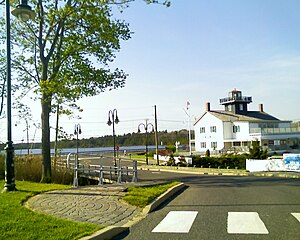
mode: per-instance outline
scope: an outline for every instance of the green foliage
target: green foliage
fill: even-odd
[[[176,147],[173,145],[168,145],[165,147],[166,149],[167,150],[171,153],[175,153],[176,151]]]
[[[90,234],[100,229],[101,227],[92,224],[78,223],[60,219],[34,212],[23,206],[23,202],[27,200],[30,197],[41,192],[59,189],[63,189],[69,186],[53,184],[47,184],[33,183],[21,181],[17,181],[16,184],[19,191],[13,192],[9,192],[0,194],[0,216],[1,220],[0,225],[1,239],[76,239]],[[0,185],[4,187],[4,181],[0,181]]]
[[[267,149],[265,150],[263,150],[258,141],[256,141],[252,143],[252,147],[250,147],[249,152],[250,152],[249,157],[251,159],[266,159],[267,157]]]
[[[231,154],[226,156],[218,157],[209,157],[193,156],[193,164],[197,167],[209,168],[209,167],[214,168],[218,168],[218,167],[222,168],[226,168],[235,169],[233,168],[245,169],[246,167],[246,160],[249,156],[245,154],[243,155],[235,155]]]
[[[173,150],[175,146],[174,138],[181,142],[182,145],[188,145],[188,130],[181,130],[179,131],[174,131],[170,132],[164,131],[158,132],[159,140],[163,140],[163,145],[170,145]],[[144,133],[127,133],[129,134],[120,135],[116,136],[116,145],[123,146],[137,146],[145,144],[146,134]],[[86,139],[79,139],[79,146],[83,148],[102,147],[108,147],[113,146],[113,135],[108,135],[100,137],[97,138],[93,137]],[[58,144],[60,148],[76,148],[76,139],[61,139]],[[148,145],[155,145],[155,141],[154,134],[148,134]],[[26,142],[22,144],[14,144],[15,149],[23,149],[27,148]],[[35,143],[35,148],[41,148],[41,143]],[[54,148],[54,143],[52,142],[50,147]]]
[[[32,0],[33,8],[36,13],[35,21],[27,24],[12,18],[11,23],[11,43],[18,47],[12,48],[13,71],[19,76],[14,85],[15,93],[19,94],[21,98],[31,92],[36,93],[36,98],[40,99],[42,108],[42,137],[43,161],[42,182],[51,181],[50,133],[49,119],[51,111],[58,105],[64,105],[66,109],[60,109],[61,113],[70,114],[69,109],[75,105],[76,100],[86,96],[94,96],[107,90],[112,90],[124,86],[127,75],[122,69],[111,69],[110,64],[116,57],[116,53],[120,50],[121,41],[130,40],[131,34],[128,24],[121,20],[115,19],[112,15],[112,6],[117,6],[123,9],[135,0],[106,0],[102,1],[88,0],[50,1]],[[0,42],[5,40],[4,21],[0,21]],[[147,4],[154,3],[170,6],[170,1],[144,0]],[[11,3],[16,4],[16,0]]]
[[[75,101],[85,96],[93,96],[105,91],[123,87],[127,75],[118,68],[111,70],[109,64],[114,60],[116,52],[120,51],[120,42],[130,39],[130,31],[127,23],[120,20],[115,20],[112,16],[111,6],[102,1],[89,0],[85,1],[74,0],[66,1],[47,1],[33,0],[34,9],[37,14],[35,21],[28,24],[12,19],[12,43],[18,46],[12,53],[12,65],[18,77],[18,81],[14,85],[15,93],[21,96],[33,91],[40,100],[42,108],[42,137],[43,161],[42,182],[51,182],[50,131],[49,118],[53,107],[63,103],[70,106],[74,105]],[[0,33],[0,37],[6,35]],[[6,28],[2,27],[0,31]]]
[[[167,166],[176,166],[175,160],[173,155],[171,154],[168,161],[167,162]]]
[[[148,203],[149,204],[155,199],[165,192],[170,188],[180,183],[178,182],[172,182],[172,183],[156,185],[155,186],[135,187],[129,187],[126,194],[123,198],[123,200],[129,203],[129,204],[141,207],[145,207]]]
[[[206,157],[210,157],[210,151],[211,150],[207,149],[205,155]]]

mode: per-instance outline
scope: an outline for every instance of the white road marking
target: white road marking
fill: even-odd
[[[300,213],[291,213],[296,219],[300,222]]]
[[[263,222],[260,218],[257,212],[228,212],[227,227],[227,232],[231,234],[267,234],[269,233]]]
[[[188,233],[198,213],[198,211],[170,211],[167,215],[152,231],[153,232],[177,233]]]

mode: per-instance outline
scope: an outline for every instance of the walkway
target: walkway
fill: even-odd
[[[70,189],[47,192],[47,193],[40,194],[32,198],[27,202],[27,206],[33,210],[60,218],[81,222],[91,223],[103,226],[108,226],[112,225],[117,226],[122,226],[135,217],[141,212],[141,209],[126,203],[121,200],[121,197],[125,195],[126,186],[119,186],[113,185],[111,186],[97,186],[81,187],[77,189]]]

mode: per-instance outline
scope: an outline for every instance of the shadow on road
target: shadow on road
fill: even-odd
[[[278,186],[280,185],[285,186],[283,185],[290,186],[295,186],[299,187],[300,183],[299,179],[291,178],[266,177],[248,176],[225,176],[213,175],[215,176],[209,175],[191,175],[178,173],[160,172],[143,171],[139,171],[139,176],[138,174],[139,181],[177,181],[185,183],[187,185],[191,185],[201,187],[201,186],[206,187],[214,188],[219,187],[241,187],[264,186],[270,186],[274,185]]]

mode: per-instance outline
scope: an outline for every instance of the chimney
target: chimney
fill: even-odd
[[[206,112],[209,112],[210,110],[210,102],[207,102],[206,105]]]
[[[259,104],[259,112],[263,112],[263,104]]]

